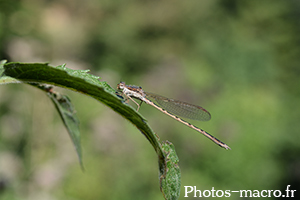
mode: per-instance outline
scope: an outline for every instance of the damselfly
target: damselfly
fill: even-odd
[[[216,138],[205,131],[183,120],[179,116],[190,119],[197,120],[206,121],[210,120],[211,116],[209,112],[203,108],[199,106],[184,102],[167,98],[156,94],[145,92],[143,91],[142,87],[130,85],[126,85],[124,82],[120,82],[117,86],[117,89],[121,91],[127,99],[131,99],[138,106],[137,111],[140,107],[140,105],[130,97],[136,98],[154,107],[164,113],[168,115],[176,120],[201,133],[220,146],[226,149],[230,149],[230,147]],[[159,105],[159,106],[152,102],[150,99],[154,99]]]

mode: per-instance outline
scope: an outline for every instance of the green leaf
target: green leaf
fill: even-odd
[[[164,163],[163,170],[160,170],[160,188],[166,200],[174,200],[178,199],[180,194],[181,178],[181,174],[180,169],[178,165],[179,160],[175,150],[174,146],[171,142],[167,141],[166,142],[162,142],[162,148],[166,156],[165,162]]]
[[[124,99],[116,94],[115,90],[105,82],[99,81],[99,77],[89,74],[87,70],[73,70],[67,68],[63,65],[56,67],[52,67],[45,63],[10,63],[0,62],[0,84],[13,83],[26,83],[31,85],[38,84],[38,87],[46,91],[58,110],[69,132],[77,152],[82,167],[80,139],[78,128],[78,122],[77,118],[74,114],[74,109],[69,100],[66,96],[62,96],[58,97],[57,94],[47,90],[46,86],[41,86],[41,84],[49,84],[73,90],[92,97],[108,106],[128,120],[138,128],[148,140],[150,142],[158,156],[161,187],[161,191],[163,192],[165,199],[175,199],[179,196],[180,186],[180,171],[175,158],[177,158],[174,147],[171,143],[163,143],[164,152],[155,134],[149,126],[144,118],[130,106],[124,103]]]
[[[79,120],[77,117],[76,112],[69,98],[65,95],[64,95],[54,92],[52,87],[42,85],[30,84],[37,87],[42,90],[46,92],[48,97],[49,97],[54,104],[64,124],[67,129],[70,136],[75,147],[82,170],[83,168],[84,170],[82,159],[82,153],[80,139]]]

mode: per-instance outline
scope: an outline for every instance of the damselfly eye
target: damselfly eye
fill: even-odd
[[[124,84],[124,82],[120,82],[117,86],[117,89],[120,90],[124,89],[125,82]]]

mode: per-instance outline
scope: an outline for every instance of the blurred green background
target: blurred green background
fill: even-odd
[[[194,199],[193,194],[188,198],[184,198],[184,186],[196,186],[198,190],[253,190],[280,190],[284,193],[287,185],[291,185],[299,199],[300,185],[300,145],[299,141],[300,115],[300,0],[264,0],[209,0],[193,1],[171,0],[160,1],[134,0],[121,1],[97,0],[0,0],[0,59],[24,62],[48,62],[53,66],[64,64],[73,69],[89,69],[113,87],[120,81],[141,86],[147,91],[199,105],[210,111],[212,118],[209,122],[191,122],[215,136],[230,146],[233,150],[227,151],[219,147],[195,131],[179,123],[148,105],[143,105],[139,110],[162,140],[168,140],[174,143],[180,162],[182,177],[181,199]],[[52,103],[41,91],[26,85],[1,85],[0,90],[0,199],[15,200],[48,200],[141,199],[146,200],[163,199],[159,189],[157,156],[150,144],[135,127],[126,120],[98,102],[80,94],[60,89],[55,89],[70,96],[77,110],[77,114],[81,122],[83,157],[86,170],[82,172],[70,139]],[[233,193],[230,199],[241,199],[238,194]]]

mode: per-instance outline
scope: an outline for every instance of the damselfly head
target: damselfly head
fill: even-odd
[[[123,90],[125,87],[125,82],[120,82],[117,86],[118,91],[119,90]]]

